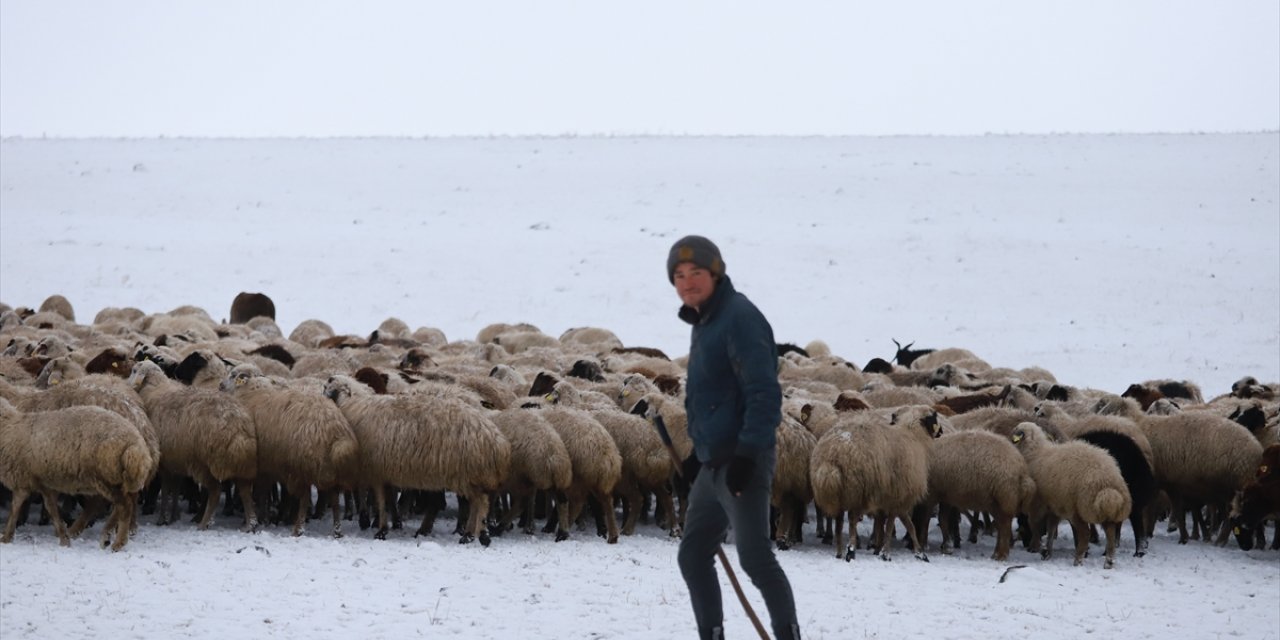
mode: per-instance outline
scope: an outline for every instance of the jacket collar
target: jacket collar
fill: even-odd
[[[724,275],[720,277],[711,296],[700,310],[683,304],[678,313],[679,318],[692,325],[705,324],[711,320],[719,309],[723,306],[725,300],[733,294],[735,290],[728,276]]]

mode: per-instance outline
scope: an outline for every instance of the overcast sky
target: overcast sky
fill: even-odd
[[[1251,131],[1280,129],[1280,3],[1275,0],[1150,0],[835,2],[634,1],[300,2],[295,1],[131,2],[0,0],[0,136],[311,136],[549,134],[972,134],[997,133]]]

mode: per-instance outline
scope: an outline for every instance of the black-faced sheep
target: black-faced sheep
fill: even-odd
[[[167,378],[158,366],[147,360],[136,364],[129,381],[140,395],[159,440],[161,477],[164,483],[159,522],[164,525],[177,515],[177,486],[181,478],[190,477],[205,490],[205,509],[199,520],[198,529],[207,530],[217,505],[222,482],[230,481],[236,484],[246,516],[244,531],[257,531],[258,521],[252,498],[252,483],[257,474],[258,458],[257,436],[254,422],[248,411],[233,397],[215,390],[190,388]],[[165,513],[164,497],[171,501],[172,513]]]
[[[1089,545],[1089,524],[1100,524],[1106,533],[1105,568],[1112,568],[1121,524],[1131,511],[1132,503],[1119,468],[1114,459],[1102,449],[1081,441],[1053,442],[1037,424],[1027,421],[1016,428],[1010,438],[1025,458],[1038,492],[1039,499],[1050,514],[1046,545],[1042,553],[1045,559],[1051,558],[1053,543],[1057,536],[1058,518],[1066,519],[1071,525],[1075,542],[1075,566],[1082,564]]]
[[[12,490],[13,503],[1,542],[11,542],[18,514],[17,507],[32,493],[41,493],[62,546],[69,546],[69,537],[60,515],[52,512],[57,502],[57,494],[102,496],[112,503],[112,516],[103,530],[102,543],[105,547],[111,537],[113,522],[115,537],[111,550],[118,550],[127,544],[134,506],[154,464],[152,456],[137,429],[122,417],[105,409],[85,406],[30,413],[22,413],[6,400],[0,399],[0,483]]]
[[[374,489],[379,511],[379,529],[375,537],[384,539],[388,530],[385,485],[431,491],[447,490],[467,499],[470,505],[470,518],[461,541],[465,543],[479,538],[483,544],[488,545],[488,532],[483,528],[488,512],[489,494],[500,489],[510,472],[511,445],[498,428],[482,413],[460,402],[419,396],[376,395],[366,386],[347,376],[337,375],[330,378],[324,392],[341,410],[359,441],[359,486]],[[435,514],[427,514],[418,534],[430,533]]]
[[[820,439],[813,450],[810,473],[815,502],[824,513],[836,520],[836,555],[851,560],[858,545],[856,524],[864,513],[877,513],[873,538],[883,559],[889,559],[890,538],[887,527],[894,517],[902,521],[913,544],[917,558],[927,560],[910,517],[912,510],[928,493],[928,455],[932,440],[941,434],[943,419],[931,407],[909,406],[894,411],[887,420],[878,412],[859,412],[846,424],[838,425]],[[843,516],[848,511],[851,524],[851,542],[846,549],[842,544]]]

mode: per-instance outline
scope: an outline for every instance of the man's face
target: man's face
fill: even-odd
[[[679,297],[685,305],[697,309],[710,298],[714,290],[715,282],[710,271],[698,266],[691,262],[682,262],[676,266],[674,273],[674,286]]]

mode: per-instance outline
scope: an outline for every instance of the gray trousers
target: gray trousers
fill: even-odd
[[[732,496],[725,484],[727,465],[714,469],[703,467],[690,490],[688,511],[678,554],[678,564],[689,590],[696,622],[701,634],[723,625],[723,611],[720,584],[715,567],[717,549],[723,544],[729,526],[733,528],[739,564],[762,595],[768,610],[775,638],[792,638],[797,628],[797,617],[791,585],[775,557],[769,534],[769,514],[771,487],[776,465],[776,449],[769,449],[757,457],[753,476],[740,496]]]

